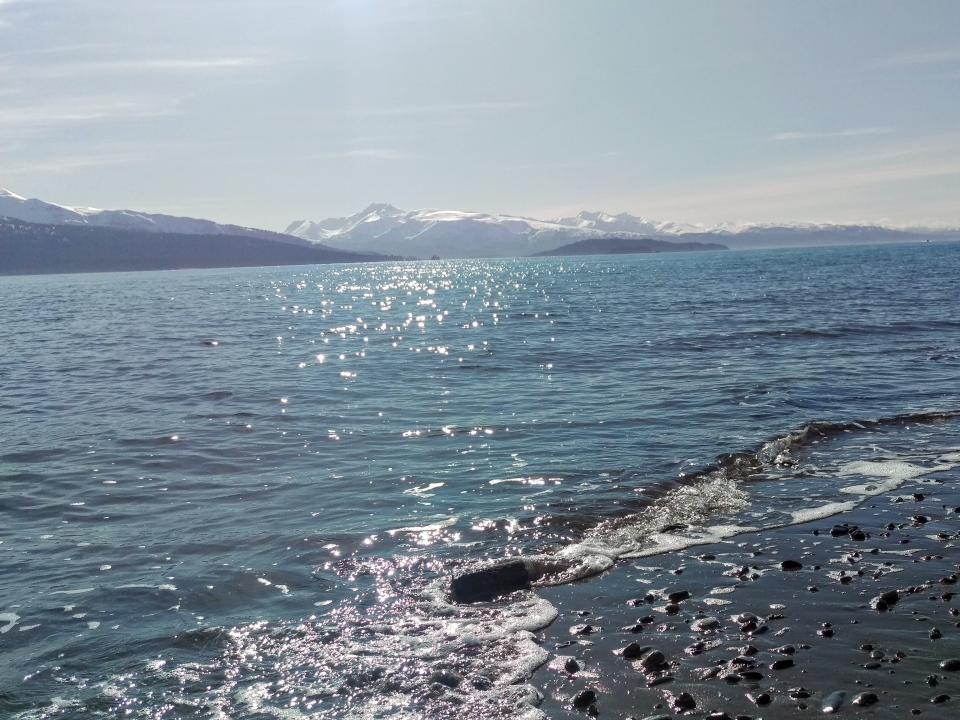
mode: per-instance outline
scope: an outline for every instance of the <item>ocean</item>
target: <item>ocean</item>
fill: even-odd
[[[960,243],[573,258],[474,260],[0,278],[3,339],[0,356],[0,716],[15,718],[486,718],[543,717],[535,671],[555,655],[537,636],[558,613],[536,588],[616,574],[625,559],[676,554],[698,545],[835,515],[917,477],[949,471],[960,463]],[[452,575],[520,559],[534,586],[497,602],[457,603],[447,593]]]

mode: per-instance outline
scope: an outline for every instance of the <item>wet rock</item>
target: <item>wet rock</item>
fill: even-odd
[[[741,678],[752,682],[756,682],[763,679],[763,674],[757,671],[753,670],[743,670],[738,673]]]
[[[571,657],[566,660],[564,664],[564,668],[567,672],[572,674],[578,672],[581,668],[579,663],[576,659]]]
[[[734,720],[734,718],[725,712],[721,711],[710,712],[706,717],[706,720]]]
[[[633,642],[615,652],[626,659],[634,659],[640,657],[645,650],[637,642]]]
[[[681,713],[693,710],[696,706],[696,701],[689,693],[683,692],[676,694],[667,692],[665,696],[670,707],[674,712]]]
[[[672,675],[668,674],[663,674],[653,678],[647,682],[647,687],[651,688],[667,683],[671,682],[675,679]]]
[[[960,671],[960,659],[954,658],[950,658],[952,659],[947,659],[941,662],[939,666],[942,670],[952,672]]]
[[[862,707],[870,706],[878,702],[879,698],[875,693],[869,692],[864,692],[857,695],[851,702],[855,705]]]
[[[849,533],[851,539],[855,541],[864,541],[867,539],[867,535],[861,530],[857,529]]]
[[[675,615],[679,613],[681,609],[679,605],[674,603],[671,603],[664,606],[664,612],[670,615]]]
[[[641,667],[648,672],[658,670],[666,666],[666,659],[663,653],[657,650],[650,650],[641,657],[640,662]]]
[[[451,583],[451,595],[454,601],[464,603],[486,602],[518,590],[530,588],[531,578],[525,563],[521,561],[514,561],[462,573],[454,577]]]
[[[691,597],[691,593],[687,590],[678,590],[669,592],[665,597],[669,600],[670,603],[678,603]]]
[[[794,663],[793,659],[789,658],[784,658],[775,661],[769,665],[769,669],[774,670],[781,670],[793,667]]]
[[[635,634],[642,632],[643,628],[642,624],[638,622],[628,626],[624,626],[622,629],[623,631],[628,632]]]
[[[810,691],[803,687],[799,687],[797,688],[792,688],[788,691],[789,695],[793,699],[806,699],[811,697]]]
[[[581,624],[570,627],[570,633],[574,635],[588,635],[597,632],[599,628],[589,624]]]
[[[690,627],[694,632],[710,632],[716,630],[721,627],[720,621],[715,617],[706,617],[695,620]]]
[[[885,611],[898,602],[900,598],[898,590],[891,590],[873,598],[870,602],[870,607],[879,612]]]
[[[596,692],[593,689],[587,688],[575,694],[572,699],[572,706],[577,709],[583,710],[594,704],[597,698]]]
[[[751,702],[759,706],[764,706],[768,705],[773,701],[770,695],[766,693],[749,693],[746,697]]]
[[[783,571],[796,571],[802,569],[803,565],[798,561],[790,559],[784,561],[780,563],[780,569]]]
[[[931,699],[931,703],[936,704],[940,704],[948,702],[951,699],[949,695],[945,694],[941,694],[936,696]]]
[[[929,632],[928,636],[932,640],[937,640],[942,638],[942,632],[937,628],[932,628]]]
[[[796,652],[796,648],[791,645],[786,645],[771,649],[771,652],[786,655],[794,655]]]
[[[849,526],[843,525],[835,525],[831,530],[831,536],[835,537],[839,537],[844,536],[849,534],[850,530]]]
[[[826,714],[832,714],[838,712],[844,701],[846,696],[845,691],[835,691],[826,696],[823,701],[822,708],[822,712]]]

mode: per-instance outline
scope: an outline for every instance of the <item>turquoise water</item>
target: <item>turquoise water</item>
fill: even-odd
[[[893,460],[894,438],[874,457],[816,458],[822,472],[797,472],[790,462],[764,468],[759,483],[713,472],[718,455],[750,451],[815,421],[839,424],[960,409],[960,244],[569,258],[0,278],[4,339],[0,355],[0,650],[0,714],[18,717],[273,717],[511,717],[534,713],[535,692],[524,680],[545,654],[528,633],[551,619],[551,608],[531,593],[510,604],[467,608],[449,604],[441,591],[448,574],[474,561],[507,557],[565,557],[563,571],[578,576],[603,568],[585,560],[664,550],[630,519],[655,507],[658,521],[686,523],[675,545],[722,528],[774,525],[858,497],[838,487],[835,470],[857,460]],[[956,422],[939,415],[936,430],[923,435],[924,457],[897,446],[915,466],[943,466],[960,443]],[[627,517],[632,535],[617,534],[617,552],[598,550]]]

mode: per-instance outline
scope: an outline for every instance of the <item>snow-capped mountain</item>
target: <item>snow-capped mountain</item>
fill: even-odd
[[[547,221],[515,216],[448,210],[428,210],[405,211],[388,204],[376,203],[349,217],[329,219],[317,222],[302,220],[291,223],[284,231],[291,235],[345,249],[374,252],[389,247],[389,252],[411,257],[429,257],[436,255],[446,258],[473,257],[502,257],[530,255],[552,249],[574,240],[611,235],[611,230],[571,225],[558,221]]]
[[[582,211],[573,217],[561,218],[551,221],[560,225],[583,229],[591,229],[600,230],[607,234],[612,233],[628,233],[655,236],[704,231],[704,227],[652,220],[623,213],[613,215],[603,212]]]
[[[901,230],[869,225],[805,224],[726,225],[704,226],[656,221],[624,213],[582,212],[575,216],[544,220],[515,216],[444,210],[405,211],[388,204],[376,203],[349,217],[333,218],[317,222],[305,220],[295,221],[286,228],[286,233],[341,249],[359,252],[387,252],[406,256],[426,258],[436,255],[445,258],[526,256],[545,252],[563,245],[593,238],[649,238],[681,242],[719,242],[732,248],[745,248],[880,242],[906,242],[922,239],[960,236],[960,231]]]
[[[298,244],[304,244],[303,240],[269,231],[233,225],[222,224],[207,220],[125,210],[108,210],[86,207],[74,207],[56,204],[37,199],[28,199],[4,188],[0,188],[0,216],[33,223],[60,225],[78,225],[150,232],[198,235],[226,235],[254,237]]]

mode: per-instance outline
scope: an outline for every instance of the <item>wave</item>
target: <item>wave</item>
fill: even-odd
[[[960,418],[960,411],[910,413],[881,418],[843,422],[812,422],[797,430],[770,439],[754,449],[720,455],[712,465],[680,477],[678,486],[664,493],[641,512],[608,519],[587,530],[581,540],[549,553],[492,562],[482,561],[451,578],[451,597],[461,602],[485,601],[519,589],[568,583],[604,572],[621,559],[650,556],[716,542],[744,533],[773,529],[829,516],[851,509],[868,497],[891,491],[910,479],[960,466],[960,458],[956,453],[937,456],[930,467],[899,460],[848,462],[833,469],[837,477],[857,476],[868,481],[838,489],[846,497],[842,501],[789,511],[787,519],[773,519],[761,525],[742,525],[732,522],[709,524],[716,516],[733,517],[750,503],[747,482],[777,470],[797,466],[796,452],[841,436],[892,427],[943,423]]]
[[[905,321],[882,324],[839,325],[822,327],[797,327],[771,328],[722,333],[699,334],[667,338],[660,346],[678,350],[699,350],[732,344],[737,346],[755,341],[784,340],[831,340],[858,337],[888,336],[921,332],[952,330],[960,329],[960,320],[926,320],[922,321]]]

